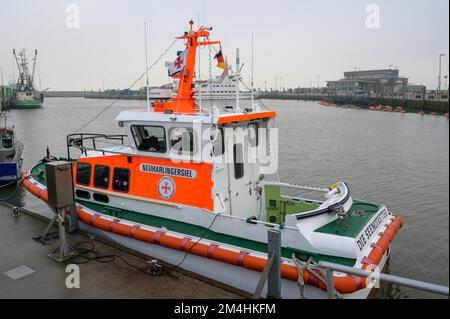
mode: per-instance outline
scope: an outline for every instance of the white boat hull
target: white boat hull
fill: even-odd
[[[251,270],[241,267],[202,257],[176,250],[157,245],[144,242],[105,231],[99,229],[80,222],[81,230],[115,243],[127,248],[145,255],[165,262],[171,265],[178,265],[182,262],[179,268],[201,275],[202,277],[210,279],[251,294],[255,292],[257,286],[261,276],[261,272]],[[281,297],[284,299],[297,299],[301,298],[299,288],[296,282],[282,278],[281,283]],[[304,293],[306,299],[326,299],[327,295],[325,291],[310,285],[305,285]],[[373,290],[366,288],[352,294],[345,295],[345,299],[367,299]],[[388,251],[378,265],[383,269],[389,256]],[[267,293],[267,283],[262,292],[262,297],[266,297]]]

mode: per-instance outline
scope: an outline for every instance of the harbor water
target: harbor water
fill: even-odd
[[[405,227],[400,231],[393,244],[392,256],[388,272],[392,274],[449,286],[449,120],[441,116],[420,116],[416,114],[403,114],[323,107],[315,102],[263,100],[263,104],[279,113],[275,124],[279,129],[279,173],[282,180],[304,185],[325,186],[341,179],[349,184],[353,198],[386,204],[390,210],[404,217]],[[47,98],[42,109],[24,110],[10,110],[8,124],[15,125],[18,138],[24,143],[24,170],[45,157],[47,145],[54,156],[66,156],[66,135],[73,133],[114,101],[108,100],[95,100],[76,98]],[[82,131],[90,133],[106,133],[123,134],[122,129],[113,121],[120,111],[145,107],[145,101],[117,101]],[[430,294],[390,285],[383,285],[381,298],[430,298],[435,296]],[[22,205],[33,211],[47,211],[46,206],[23,189],[11,202]]]

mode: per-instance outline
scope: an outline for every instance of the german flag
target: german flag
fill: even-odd
[[[218,62],[217,67],[223,69],[227,68],[226,67],[226,65],[222,52],[222,50],[220,50],[215,56],[214,58],[217,59]]]

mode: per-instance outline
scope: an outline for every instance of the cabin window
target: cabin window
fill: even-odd
[[[116,168],[114,169],[113,180],[113,190],[127,193],[129,190],[130,174],[130,170],[128,169],[120,168]]]
[[[196,150],[195,144],[195,137],[194,133],[192,129],[184,128],[174,128],[170,130],[170,143],[171,151],[179,155],[189,155],[194,154]]]
[[[3,132],[1,137],[2,141],[2,144],[3,148],[8,149],[13,147],[13,139],[11,134],[7,132]]]
[[[211,139],[213,142],[213,148],[214,156],[220,156],[224,154],[225,148],[223,134],[223,128],[214,128],[216,129],[211,129]]]
[[[110,173],[110,168],[107,166],[100,165],[96,165],[94,171],[94,186],[96,187],[103,188],[107,189],[109,185]]]
[[[251,147],[257,147],[258,145],[258,140],[259,138],[258,133],[259,125],[256,123],[250,123],[248,126],[248,133],[249,143]]]
[[[162,126],[138,126],[136,125],[131,128],[134,139],[136,146],[139,151],[147,152],[162,153],[166,153],[167,149],[166,143],[165,130]]]
[[[234,168],[234,172],[235,178],[236,180],[240,179],[244,177],[244,164],[243,149],[243,145],[241,144],[235,144],[233,148]]]
[[[91,165],[87,163],[85,163],[79,162],[77,165],[76,180],[77,184],[85,185],[88,186],[90,185],[91,173]]]

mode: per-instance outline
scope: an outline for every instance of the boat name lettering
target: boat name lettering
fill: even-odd
[[[358,237],[357,243],[360,251],[363,251],[364,247],[365,247],[380,225],[386,218],[388,215],[387,210],[383,210],[365,229],[359,238]]]
[[[170,167],[157,165],[145,164],[141,164],[140,171],[146,173],[150,173],[163,175],[167,175],[171,176],[191,179],[195,179],[197,174],[195,170],[180,168]]]

